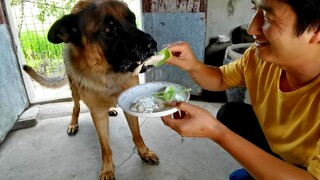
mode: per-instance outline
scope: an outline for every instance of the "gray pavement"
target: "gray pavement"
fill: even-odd
[[[71,137],[67,135],[67,126],[70,120],[72,109],[72,102],[57,103],[42,105],[38,105],[37,123],[34,127],[13,131],[8,134],[4,142],[0,146],[0,179],[9,180],[25,179],[32,180],[91,180],[98,179],[101,163],[101,157],[99,144],[94,126],[87,108],[82,103],[82,110],[79,119],[80,130],[76,136]],[[160,118],[140,118],[141,132],[147,146],[159,155],[160,162],[158,165],[152,166],[145,164],[138,155],[131,139],[131,134],[121,109],[117,108],[119,116],[110,118],[110,127],[111,147],[113,151],[113,155],[116,180],[192,180],[196,179],[201,180],[227,180],[229,174],[236,169],[240,168],[239,164],[228,154],[216,144],[208,139],[190,138],[183,138],[163,124]],[[212,103],[196,101],[189,102],[202,106],[215,114],[221,105],[221,103]]]

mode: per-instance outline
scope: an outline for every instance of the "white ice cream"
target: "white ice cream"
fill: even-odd
[[[136,68],[133,73],[133,76],[137,76],[140,72],[143,66],[145,66],[154,65],[158,63],[163,59],[165,58],[165,55],[163,54],[157,54],[155,55],[154,55],[150,57],[145,61],[142,63],[137,67]]]

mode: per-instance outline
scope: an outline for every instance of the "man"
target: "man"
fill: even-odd
[[[248,91],[252,107],[246,104],[234,103],[228,103],[220,109],[216,118],[206,110],[185,102],[175,103],[177,108],[188,113],[185,117],[178,120],[173,119],[169,116],[162,117],[163,122],[183,136],[190,137],[202,137],[209,138],[217,143],[233,156],[254,179],[320,179],[320,62],[320,0],[254,0],[255,12],[247,32],[254,37],[255,43],[244,53],[243,57],[234,62],[219,68],[207,66],[197,60],[188,44],[184,42],[175,44],[168,47],[174,56],[168,60],[167,64],[177,66],[188,73],[198,85],[207,90],[223,90],[235,86],[245,86]]]

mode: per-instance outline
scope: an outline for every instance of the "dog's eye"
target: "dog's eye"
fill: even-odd
[[[105,35],[103,36],[110,37],[114,37],[119,36],[117,35],[121,32],[121,28],[117,26],[106,26],[101,30],[103,31],[99,31],[103,34]]]
[[[111,28],[110,27],[106,27],[104,31],[106,33],[110,33],[111,32]]]

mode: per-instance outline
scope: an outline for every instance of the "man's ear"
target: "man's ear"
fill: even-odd
[[[47,37],[50,42],[56,44],[63,43],[61,42],[67,43],[71,42],[72,43],[77,44],[81,43],[81,33],[78,27],[78,18],[76,15],[72,14],[68,15],[63,16],[61,19],[60,19],[55,22],[51,27],[48,33],[48,35]]]
[[[315,43],[320,44],[320,25],[317,30],[312,33],[314,33],[310,40],[310,43]]]

